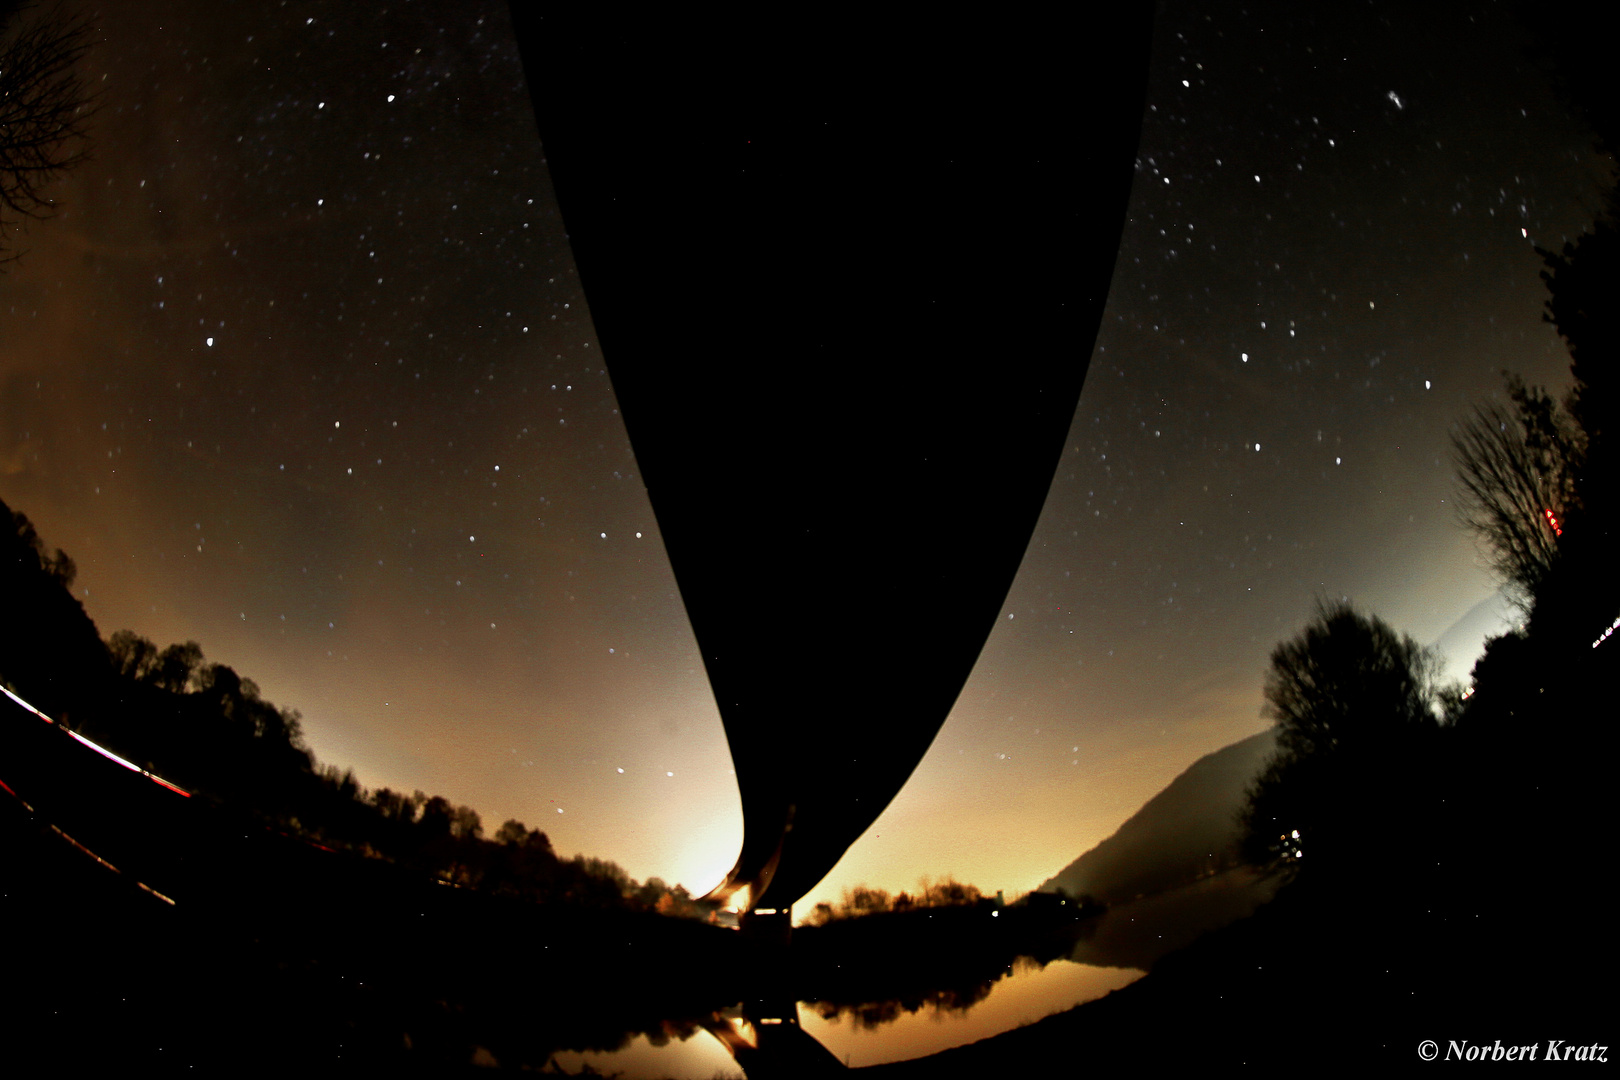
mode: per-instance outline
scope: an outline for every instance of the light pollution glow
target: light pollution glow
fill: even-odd
[[[478,809],[489,832],[510,816],[547,831],[559,853],[585,852],[702,893],[723,878],[742,839],[736,785],[717,712],[615,402],[552,198],[503,4],[480,1],[447,28],[418,13],[312,3],[309,16],[248,16],[191,0],[107,10],[103,45],[87,61],[105,97],[92,158],[54,188],[61,214],[27,230],[25,257],[0,278],[0,494],[78,562],[77,593],[104,634],[128,627],[162,644],[193,639],[302,716],[311,747],[370,786],[426,791]],[[1367,44],[1330,77],[1280,57],[1274,85],[1246,82],[1251,13],[1216,24],[1174,5],[1161,8],[1137,185],[1107,311],[1078,412],[1038,532],[972,677],[911,783],[797,911],[862,882],[897,892],[948,875],[1009,896],[1032,887],[1100,840],[1197,757],[1260,730],[1260,683],[1270,648],[1304,623],[1315,595],[1347,596],[1422,641],[1436,640],[1494,589],[1453,509],[1447,429],[1510,368],[1559,391],[1569,359],[1541,314],[1536,242],[1553,248],[1586,221],[1599,169],[1581,132],[1522,56],[1500,12],[1462,29],[1457,48],[1413,62],[1420,35],[1370,31],[1355,13],[1321,14],[1317,45],[1351,32]],[[846,737],[846,718],[831,717],[815,738]]]

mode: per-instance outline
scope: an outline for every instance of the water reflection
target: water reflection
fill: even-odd
[[[698,1028],[672,1038],[645,1034],[637,1034],[623,1047],[614,1051],[559,1051],[552,1056],[548,1070],[574,1075],[595,1073],[630,1080],[740,1080],[746,1076],[723,1041],[708,1029]]]
[[[1134,981],[1144,973],[1138,969],[1100,967],[1059,959],[1046,964],[1021,957],[1008,973],[966,1001],[949,990],[915,1002],[886,1002],[860,1006],[829,1006],[825,1003],[800,1003],[800,1026],[846,1065],[858,1067],[920,1057],[986,1038],[1101,997]]]
[[[873,1030],[894,1022],[904,1016],[913,1015],[925,1010],[938,1020],[946,1016],[961,1016],[988,997],[995,983],[986,981],[966,991],[943,990],[917,995],[901,1000],[889,1000],[856,1004],[831,1002],[799,1002],[801,1014],[808,1009],[823,1020],[835,1023],[847,1019],[857,1028]],[[1026,966],[1031,963],[1020,957],[1018,967]]]
[[[669,1023],[654,1033],[633,1036],[619,1050],[557,1052],[549,1068],[570,1073],[617,1075],[626,1080],[711,1080],[716,1076],[769,1080],[773,1077],[835,1074],[840,1070],[918,1058],[988,1038],[1104,996],[1137,980],[1160,958],[1210,930],[1246,916],[1274,894],[1276,882],[1243,869],[1218,875],[1081,920],[990,905],[890,921],[853,922],[830,934],[806,928],[796,931],[790,951],[781,955],[776,991],[698,1022]]]
[[[1000,978],[965,991],[943,990],[894,1001],[860,1003],[798,1002],[796,1030],[790,1020],[773,1026],[750,1020],[738,1008],[719,1015],[704,1029],[685,1024],[662,1033],[639,1034],[614,1051],[562,1051],[553,1055],[548,1070],[577,1075],[615,1075],[625,1080],[708,1080],[745,1077],[744,1066],[751,1066],[762,1075],[772,1074],[776,1058],[823,1059],[827,1066],[859,1067],[920,1057],[985,1038],[1097,998],[1140,978],[1140,970],[1100,967],[1059,959],[1046,964],[1020,957]]]

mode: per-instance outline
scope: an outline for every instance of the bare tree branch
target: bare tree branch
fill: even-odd
[[[0,263],[17,257],[7,254],[9,235],[23,220],[49,217],[55,207],[47,188],[60,174],[85,160],[87,125],[96,104],[78,64],[91,47],[93,30],[86,16],[64,16],[59,6],[37,15],[5,19],[5,4],[0,7],[0,28]]]
[[[1463,521],[1480,539],[1494,568],[1525,605],[1558,559],[1561,530],[1577,503],[1575,476],[1586,446],[1582,432],[1540,388],[1528,388],[1515,377],[1510,377],[1508,387],[1513,408],[1497,403],[1481,405],[1453,432],[1452,441],[1458,476],[1460,510]]]

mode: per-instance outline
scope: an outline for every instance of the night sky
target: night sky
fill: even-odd
[[[90,159],[54,189],[61,213],[16,238],[25,255],[0,280],[0,495],[78,562],[77,592],[104,634],[128,627],[162,644],[190,639],[301,714],[320,761],[353,768],[363,784],[437,793],[480,810],[488,833],[509,816],[546,830],[560,853],[586,852],[703,892],[736,858],[742,824],[727,746],[574,271],[503,3],[284,4],[253,15],[237,5],[171,0],[107,8],[87,69],[101,95]],[[1269,650],[1308,619],[1315,596],[1346,597],[1432,643],[1494,594],[1494,583],[1454,513],[1447,430],[1511,370],[1561,391],[1568,355],[1542,316],[1537,245],[1557,247],[1593,217],[1606,168],[1526,50],[1503,4],[1460,11],[1377,3],[1334,12],[1278,3],[1209,15],[1169,2],[1160,11],[1135,188],[1104,322],[1070,438],[1032,546],[974,675],[912,782],[804,906],[863,880],[895,891],[944,873],[1010,893],[1032,887],[1102,838],[1197,757],[1262,729],[1260,689]],[[1473,655],[1452,649],[1459,677]]]

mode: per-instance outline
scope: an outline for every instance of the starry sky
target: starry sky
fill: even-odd
[[[504,3],[285,3],[256,10],[191,0],[108,6],[85,71],[99,95],[90,159],[53,188],[61,212],[14,237],[24,256],[0,277],[0,494],[78,561],[77,592],[104,634],[128,627],[162,644],[192,639],[301,715],[320,761],[353,768],[364,785],[423,791],[546,830],[560,853],[586,852],[703,892],[723,877],[741,844],[741,813],[724,734],[622,422],[554,201]],[[1489,624],[1495,585],[1455,515],[1447,430],[1511,370],[1561,390],[1568,356],[1542,316],[1537,244],[1555,248],[1592,219],[1607,170],[1502,5],[1253,5],[1212,14],[1169,0],[1160,5],[1136,180],[1109,302],[1070,439],[1032,545],[978,665],[931,751],[893,804],[803,905],[862,881],[897,891],[946,872],[990,890],[1028,890],[1098,841],[1197,757],[1262,729],[1260,688],[1270,648],[1303,625],[1317,596],[1347,596],[1425,643]],[[1480,638],[1446,637],[1459,677]]]

